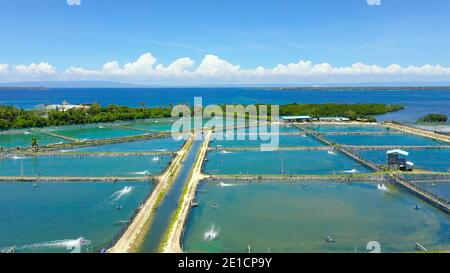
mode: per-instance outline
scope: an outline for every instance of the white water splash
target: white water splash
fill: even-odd
[[[334,151],[330,150],[328,152],[329,155],[336,155],[336,153]]]
[[[231,154],[232,152],[224,150],[223,150],[219,153],[226,154]]]
[[[72,149],[63,150],[65,149],[59,151],[62,153],[76,152],[78,150]]]
[[[378,190],[387,191],[388,191],[388,189],[383,183],[379,183],[377,186]]]
[[[153,162],[157,162],[161,160],[160,159],[159,157],[153,157],[152,160]]]
[[[132,172],[131,173],[131,174],[136,175],[147,175],[152,174],[147,170],[144,171]]]
[[[220,230],[213,225],[212,226],[209,230],[204,233],[204,240],[206,241],[210,241],[215,240],[218,236],[220,232]]]
[[[353,169],[349,170],[341,171],[344,173],[353,174],[358,173],[360,172],[356,169]]]
[[[31,135],[32,133],[28,131],[23,132],[24,135]]]
[[[14,156],[9,157],[14,160],[19,160],[26,159],[26,157]]]
[[[236,186],[234,184],[221,182],[220,183],[219,185],[222,187],[229,187]]]
[[[127,186],[122,189],[112,194],[111,197],[114,199],[110,202],[115,202],[119,200],[123,197],[131,193],[133,189],[133,187],[129,186]]]
[[[62,248],[70,250],[74,250],[71,252],[74,253],[80,251],[83,246],[89,245],[92,241],[87,240],[82,237],[81,237],[77,239],[69,239],[53,241],[32,244],[19,247],[18,249],[27,249],[48,248]]]

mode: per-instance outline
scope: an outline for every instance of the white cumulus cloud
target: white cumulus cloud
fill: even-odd
[[[28,65],[18,65],[14,66],[14,70],[19,73],[22,74],[55,74],[56,72],[55,68],[51,65],[45,62],[42,62],[38,64],[32,63]]]
[[[380,6],[381,4],[381,0],[366,0],[368,5],[373,6]]]
[[[258,66],[254,68],[243,68],[215,55],[209,54],[203,57],[197,65],[193,59],[186,57],[177,59],[167,65],[160,64],[151,53],[145,53],[132,62],[121,64],[115,60],[107,62],[98,69],[90,69],[72,66],[62,71],[58,71],[50,64],[45,62],[22,65],[0,64],[0,81],[7,79],[27,80],[37,78],[47,80],[57,79],[62,80],[118,80],[126,82],[134,82],[166,84],[204,83],[237,84],[241,83],[252,84],[305,83],[385,82],[392,81],[450,81],[450,67],[439,65],[426,64],[417,66],[403,66],[396,64],[381,66],[374,64],[366,64],[359,62],[346,66],[334,66],[329,63],[314,63],[308,60],[276,65],[272,67]]]
[[[81,4],[81,0],[66,0],[67,4],[70,6],[80,6]]]

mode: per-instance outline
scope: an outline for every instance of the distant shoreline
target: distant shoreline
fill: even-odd
[[[180,87],[182,86],[155,86],[141,87],[137,86],[123,87],[86,87],[88,86],[80,87],[75,86],[73,87],[42,87],[44,86],[26,87],[0,86],[0,91],[15,91],[13,90],[22,91],[46,90],[63,89],[196,89],[194,88],[203,89],[213,88],[224,89],[240,88],[247,89],[269,90],[276,91],[450,91],[450,86],[304,86],[280,87],[242,86],[200,86],[197,87],[193,86]]]
[[[49,88],[45,87],[4,87],[0,86],[0,91],[18,90],[49,90]]]
[[[264,90],[285,91],[450,91],[450,86],[398,86],[394,87],[384,86],[372,86],[350,87],[335,87],[329,86],[331,87],[276,87],[260,88]]]

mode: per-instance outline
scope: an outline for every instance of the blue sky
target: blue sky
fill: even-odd
[[[366,0],[197,0],[164,1],[148,0],[113,1],[109,0],[81,0],[81,5],[69,6],[65,0],[1,0],[0,17],[0,64],[8,65],[9,77],[20,79],[14,66],[44,63],[51,65],[55,72],[51,78],[70,67],[82,68],[89,71],[100,70],[105,63],[115,61],[120,65],[136,61],[142,54],[149,53],[158,61],[151,65],[161,64],[166,67],[179,58],[188,57],[198,66],[208,53],[242,69],[254,69],[259,66],[269,69],[281,64],[297,63],[301,60],[310,61],[314,64],[328,63],[335,67],[347,67],[359,62],[384,67],[395,64],[405,67],[409,66],[440,65],[446,68],[450,67],[450,0],[381,0],[381,5],[376,6],[368,5]],[[135,78],[120,76],[125,80],[150,81],[142,77]],[[83,73],[86,78],[100,77],[98,73]],[[5,76],[0,76],[0,80],[5,80]]]

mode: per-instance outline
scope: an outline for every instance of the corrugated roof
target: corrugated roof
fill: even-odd
[[[393,149],[395,150],[391,150],[387,151],[387,154],[400,154],[406,156],[410,155],[409,154],[409,152],[398,149]]]

